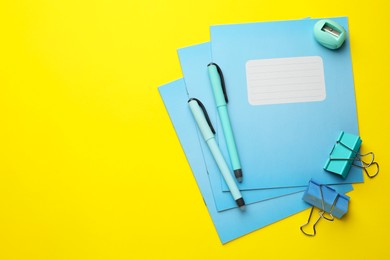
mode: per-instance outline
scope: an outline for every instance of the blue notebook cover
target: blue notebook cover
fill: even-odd
[[[207,65],[211,60],[211,47],[210,43],[205,43],[183,48],[178,50],[179,57],[187,91],[189,97],[195,97],[202,101],[206,108],[211,121],[216,131],[216,138],[218,141],[218,136],[222,133],[219,119],[217,114],[213,96],[207,72]],[[229,193],[222,190],[221,180],[224,181],[214,160],[206,144],[201,137],[199,137],[201,146],[210,180],[210,184],[213,191],[216,206],[219,211],[235,207],[237,206],[235,202],[231,197]],[[243,191],[242,194],[247,204],[285,195],[305,190],[305,187],[289,187],[287,188],[255,190],[247,192]],[[225,151],[224,157],[230,166],[228,154]],[[237,183],[239,188],[241,183]],[[243,182],[246,182],[245,177]]]
[[[241,184],[241,189],[256,189],[260,188],[302,186],[307,184],[308,179],[313,178],[325,184],[351,183],[363,181],[362,170],[354,168],[345,180],[322,169],[340,131],[345,131],[358,135],[358,127],[349,38],[339,50],[329,50],[316,42],[313,35],[313,28],[318,19],[298,20],[215,26],[210,27],[213,62],[221,67],[224,75],[229,102],[228,109],[241,161],[245,182]],[[271,68],[268,58],[277,63],[277,58],[305,58],[315,57],[323,68],[318,71],[323,74],[325,86],[322,98],[309,102],[298,102],[267,104],[254,104],[252,91],[253,81],[248,73],[248,65],[253,67],[267,63],[266,70]],[[349,32],[347,18],[331,18],[340,24]],[[258,85],[260,88],[268,83],[260,73],[256,72],[256,76],[262,79]],[[221,149],[227,151],[221,134],[219,138]],[[223,189],[227,190],[226,184],[222,183]],[[292,71],[291,76],[295,76]]]
[[[304,210],[311,206],[302,200],[303,191],[290,195],[255,203],[248,205],[244,213],[237,208],[220,212],[216,209],[213,197],[213,192],[210,186],[207,171],[205,167],[203,155],[199,143],[197,128],[187,104],[188,97],[183,78],[160,87],[159,91],[185,154],[211,217],[221,242],[225,243],[265,226]],[[334,188],[343,193],[353,190],[352,185],[335,185]]]

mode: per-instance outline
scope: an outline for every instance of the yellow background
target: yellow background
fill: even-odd
[[[0,259],[259,259],[274,258],[297,259],[314,257],[326,259],[383,259],[389,252],[390,175],[388,171],[390,154],[390,127],[389,4],[387,0],[355,1],[281,1],[263,0],[185,1],[107,0],[103,1],[61,0],[0,0]],[[316,18],[348,15],[360,132],[363,142],[363,151],[374,150],[382,170],[378,177],[356,186],[352,193],[349,213],[344,219],[319,224],[317,238],[308,238],[301,234],[298,227],[306,221],[309,210],[252,233],[225,245],[221,245],[156,87],[182,76],[176,52],[177,48],[209,41],[209,25],[304,18],[309,16]]]

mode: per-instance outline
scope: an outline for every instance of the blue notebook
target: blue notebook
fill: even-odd
[[[346,179],[325,172],[322,167],[328,156],[340,131],[345,131],[358,135],[358,128],[349,39],[336,51],[325,48],[316,42],[313,36],[313,28],[318,19],[298,20],[214,26],[210,28],[213,61],[221,67],[224,75],[229,102],[228,109],[240,157],[245,182],[240,185],[241,189],[253,189],[277,187],[294,187],[306,185],[308,180],[313,178],[325,184],[351,183],[364,181],[361,169],[353,168]],[[342,25],[348,33],[348,19],[344,17],[332,19]],[[219,136],[221,149],[225,151],[223,137]],[[228,189],[222,181],[223,189]]]
[[[178,50],[179,57],[187,91],[189,97],[195,97],[202,101],[206,108],[211,121],[216,131],[216,138],[218,141],[218,136],[223,134],[217,112],[207,72],[207,65],[211,60],[211,47],[210,43],[205,43],[183,48]],[[235,207],[237,206],[235,202],[227,192],[223,192],[221,182],[221,178],[224,183],[224,181],[214,160],[206,144],[199,136],[201,148],[204,154],[206,167],[209,175],[211,187],[213,191],[216,206],[219,211]],[[243,196],[247,204],[285,195],[305,190],[305,187],[288,187],[286,188],[280,188],[247,191],[243,191]],[[228,164],[230,164],[228,154],[224,150],[224,156]],[[240,187],[240,183],[236,183]],[[244,183],[247,181],[244,178]]]
[[[159,91],[164,103],[191,168],[194,176],[211,217],[221,242],[225,243],[258,229],[299,212],[311,206],[302,200],[303,191],[290,195],[255,203],[248,205],[246,211],[242,212],[237,208],[220,212],[216,209],[213,197],[213,192],[211,188],[201,148],[199,144],[198,134],[196,125],[187,104],[188,97],[184,81],[185,80],[181,79],[160,87]],[[336,185],[333,187],[342,193],[352,190],[352,185]]]

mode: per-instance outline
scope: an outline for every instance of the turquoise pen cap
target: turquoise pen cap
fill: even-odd
[[[317,22],[314,27],[314,36],[317,41],[318,42],[325,47],[331,49],[337,49],[341,47],[344,42],[346,38],[346,31],[341,25],[334,21],[326,19],[324,19]]]
[[[208,116],[207,112],[202,102],[195,98],[190,98],[188,101],[189,106],[192,113],[203,137],[206,142],[210,139],[214,137],[215,131]]]
[[[210,63],[209,65],[208,63],[208,72],[214,95],[217,107],[222,106],[227,104],[228,102],[224,80],[222,72],[218,65],[214,63]]]

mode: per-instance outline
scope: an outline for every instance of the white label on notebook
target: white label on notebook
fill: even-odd
[[[276,104],[320,101],[324,100],[326,96],[323,62],[321,57],[317,56],[309,56],[305,57],[281,58],[270,59],[252,60],[247,61],[246,66],[247,87],[248,93],[248,100],[251,105],[257,105]]]

